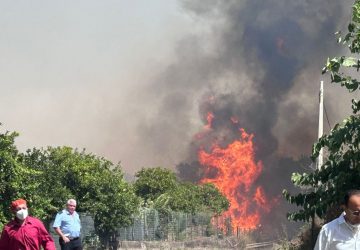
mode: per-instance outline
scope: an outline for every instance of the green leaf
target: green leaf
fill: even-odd
[[[350,57],[347,57],[347,59],[346,57],[342,63],[343,66],[348,67],[356,66],[358,63],[358,59]]]
[[[354,114],[356,114],[359,110],[360,112],[360,101],[358,101],[354,99],[352,99],[352,109]]]
[[[283,195],[288,202],[299,206],[299,210],[288,214],[288,218],[297,221],[308,221],[315,214],[322,218],[329,216],[327,211],[335,205],[343,197],[346,190],[359,188],[360,170],[360,115],[352,115],[344,119],[343,123],[335,124],[328,135],[324,135],[313,145],[311,159],[315,161],[318,156],[321,149],[325,149],[327,153],[322,167],[310,173],[293,173],[291,179],[295,186],[301,187],[300,193],[293,195],[287,191],[283,191]],[[337,83],[351,92],[358,91],[360,84],[357,78],[359,72],[352,72],[360,70],[360,64],[357,58],[360,53],[360,0],[356,0],[353,6],[352,20],[347,27],[348,33],[342,38],[338,36],[338,41],[347,46],[352,54],[351,56],[341,56],[327,59],[326,63],[322,70],[322,73],[330,73],[331,83]],[[360,111],[360,101],[352,99],[351,106],[354,114]],[[337,35],[342,34],[337,31]]]
[[[351,32],[353,32],[354,31],[356,26],[355,25],[354,23],[349,23],[348,27],[348,31]]]

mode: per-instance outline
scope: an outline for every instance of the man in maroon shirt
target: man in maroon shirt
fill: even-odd
[[[11,205],[11,209],[15,216],[15,218],[6,225],[3,230],[0,240],[0,250],[40,250],[41,246],[46,250],[56,250],[54,242],[52,238],[40,220],[36,218],[28,216],[28,211],[26,201],[22,199],[12,201]]]

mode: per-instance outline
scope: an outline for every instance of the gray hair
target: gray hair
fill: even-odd
[[[69,199],[66,204],[69,205],[76,205],[76,200],[74,199]]]

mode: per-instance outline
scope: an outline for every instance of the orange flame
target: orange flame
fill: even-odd
[[[260,225],[261,215],[270,211],[271,205],[267,199],[261,186],[255,186],[254,183],[261,173],[263,166],[261,161],[256,162],[254,149],[253,138],[253,134],[247,134],[244,129],[240,129],[240,138],[234,141],[225,148],[221,148],[218,144],[214,144],[209,154],[202,149],[198,153],[198,158],[200,163],[205,169],[205,176],[200,183],[212,183],[227,197],[230,202],[230,209],[224,213],[223,216],[230,217],[233,230],[237,229],[244,230],[254,230]]]

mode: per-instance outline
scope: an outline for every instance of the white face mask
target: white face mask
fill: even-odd
[[[24,220],[28,215],[28,210],[26,209],[22,209],[16,212],[16,217],[21,220]]]

